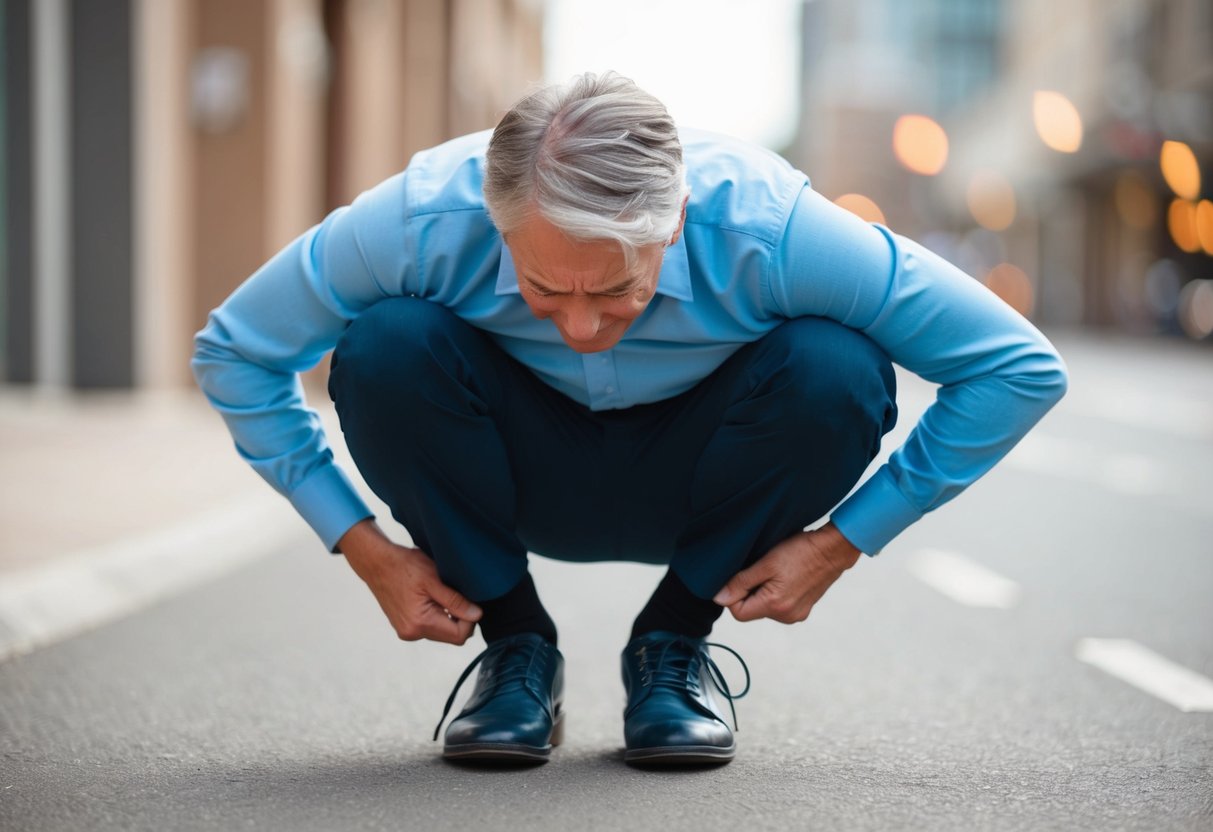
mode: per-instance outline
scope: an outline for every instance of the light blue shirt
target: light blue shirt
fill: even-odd
[[[331,551],[345,530],[372,514],[333,459],[316,414],[305,406],[297,374],[317,364],[353,318],[381,299],[409,294],[442,304],[481,330],[553,388],[595,410],[622,408],[678,395],[706,377],[740,347],[765,335],[786,319],[808,315],[832,318],[869,336],[897,363],[942,387],[903,446],[831,514],[833,522],[854,545],[872,555],[922,515],[948,501],[992,467],[1065,392],[1065,365],[1042,334],[978,282],[916,243],[863,221],[811,190],[807,178],[773,153],[726,137],[682,131],[691,194],[683,235],[666,252],[654,299],[612,350],[581,356],[566,346],[551,321],[534,319],[520,295],[512,259],[483,207],[482,182],[487,132],[464,137],[416,155],[405,171],[365,193],[289,244],[230,296],[198,335],[192,367],[201,388],[226,421],[241,455],[298,510]]]

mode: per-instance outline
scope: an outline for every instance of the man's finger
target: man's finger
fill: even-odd
[[[768,617],[769,609],[769,598],[761,591],[744,597],[730,605],[729,609],[736,621],[743,622],[752,621]]]
[[[478,621],[482,615],[482,610],[455,590],[443,584],[439,584],[431,589],[431,595],[434,599],[438,603],[454,617],[463,621],[474,622]]]
[[[750,567],[739,572],[731,578],[721,590],[714,596],[713,601],[721,606],[728,607],[745,598],[755,587],[759,586],[770,577],[770,568],[761,560]]]
[[[475,625],[472,622],[449,618],[439,610],[430,616],[424,628],[424,637],[429,640],[458,645],[462,645],[470,636]]]

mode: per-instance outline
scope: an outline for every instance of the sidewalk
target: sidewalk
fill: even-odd
[[[0,661],[120,617],[284,547],[297,545],[302,556],[326,557],[324,549],[293,510],[239,458],[222,421],[196,390],[148,393],[50,393],[0,388]],[[338,429],[329,427],[339,456],[345,454]],[[333,421],[330,407],[322,415]]]
[[[0,575],[174,525],[211,510],[269,490],[238,457],[222,422],[197,392],[50,394],[0,389]]]

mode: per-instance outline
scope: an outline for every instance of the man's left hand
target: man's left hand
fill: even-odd
[[[766,618],[789,624],[804,621],[809,615],[812,608],[841,574],[856,563],[861,553],[830,522],[819,529],[799,533],[780,543],[749,567],[736,574],[714,598],[716,603],[728,607],[735,619],[742,622]]]

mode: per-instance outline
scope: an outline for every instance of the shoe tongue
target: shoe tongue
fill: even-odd
[[[672,647],[685,645],[688,649],[697,649],[703,645],[704,639],[667,631],[653,631],[637,637],[633,643],[660,648],[670,643]]]
[[[535,645],[532,640],[510,639],[493,645],[497,650],[497,655],[494,661],[486,665],[486,669],[492,668],[497,686],[509,684],[523,684],[527,679],[535,654]]]

